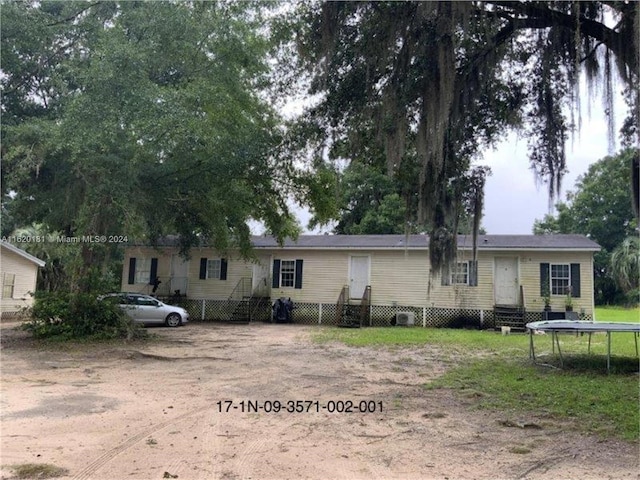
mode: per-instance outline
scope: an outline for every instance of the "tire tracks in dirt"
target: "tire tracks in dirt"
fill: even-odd
[[[219,438],[215,434],[220,428],[219,416],[215,415],[215,425],[208,421],[210,415],[214,412],[214,408],[200,407],[189,411],[174,418],[155,424],[140,431],[131,437],[105,452],[86,466],[71,479],[76,480],[91,480],[96,472],[120,455],[137,445],[146,438],[169,427],[183,422],[191,417],[203,416],[208,418],[202,424],[201,435],[204,454],[208,459],[217,454],[221,454]],[[122,353],[128,359],[145,359],[152,361],[199,360],[205,359],[210,360],[232,361],[233,358],[204,356],[172,357],[137,351],[128,350]],[[185,465],[182,457],[172,458],[164,471],[174,474],[179,474]],[[200,472],[199,477],[208,479],[213,477],[205,472]],[[214,383],[215,379],[201,383],[202,388]],[[213,461],[214,473],[214,478],[218,478],[216,468],[217,462]],[[213,433],[214,441],[210,441]]]
[[[174,418],[154,425],[138,432],[130,438],[104,453],[87,465],[82,470],[72,477],[73,480],[90,480],[97,471],[119,455],[136,445],[150,435],[160,431],[192,416],[199,415],[206,413],[202,408],[198,408],[185,413]]]

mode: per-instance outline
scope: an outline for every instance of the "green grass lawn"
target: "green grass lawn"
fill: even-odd
[[[606,334],[593,334],[591,341],[591,354],[587,353],[588,335],[563,334],[559,337],[564,359],[564,369],[559,369],[558,357],[552,353],[551,335],[534,335],[537,360],[546,365],[533,365],[529,359],[529,335],[523,334],[502,335],[498,332],[490,331],[417,328],[373,328],[351,329],[327,328],[315,333],[315,340],[319,342],[337,341],[353,346],[372,346],[380,348],[398,348],[434,345],[445,347],[446,353],[457,359],[458,365],[436,380],[425,385],[426,389],[442,388],[454,390],[476,399],[476,408],[486,408],[516,415],[534,412],[537,416],[551,419],[568,420],[578,429],[605,437],[614,437],[637,441],[639,437],[640,416],[638,406],[639,399],[638,364],[633,333],[612,333],[612,359],[611,374],[606,373]],[[638,316],[638,309],[629,310],[610,308],[598,309],[596,314],[599,321],[631,321],[630,316]]]
[[[626,308],[608,306],[604,307],[596,307],[595,312],[595,317],[596,321],[625,322],[629,322],[640,323],[640,308]]]

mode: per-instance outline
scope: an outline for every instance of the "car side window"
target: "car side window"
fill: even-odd
[[[146,298],[142,297],[138,297],[137,300],[137,304],[143,306],[156,306],[158,305],[156,300]]]

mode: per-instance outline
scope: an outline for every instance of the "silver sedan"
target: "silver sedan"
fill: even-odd
[[[168,305],[151,296],[135,293],[112,293],[100,297],[101,300],[115,303],[135,322],[145,324],[162,324],[171,327],[175,327],[189,322],[189,314],[184,308],[176,306]]]

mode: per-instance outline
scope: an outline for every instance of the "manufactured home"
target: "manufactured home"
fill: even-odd
[[[215,317],[213,304],[230,300],[269,299],[269,304],[281,297],[290,298],[296,306],[296,321],[327,323],[338,321],[345,305],[359,306],[364,324],[390,324],[399,312],[409,312],[415,324],[438,325],[442,318],[448,319],[444,324],[468,323],[492,326],[500,324],[518,326],[534,319],[540,319],[543,311],[550,310],[561,316],[568,304],[582,318],[593,318],[594,305],[593,282],[593,255],[601,248],[587,237],[576,235],[479,235],[475,259],[470,236],[459,236],[456,263],[446,275],[432,270],[429,259],[429,238],[425,235],[304,235],[280,245],[272,237],[253,237],[253,258],[245,260],[232,252],[219,252],[207,247],[192,248],[188,260],[179,254],[175,239],[165,238],[159,246],[129,245],[126,249],[122,281],[122,291],[141,292],[193,302],[193,319]]]
[[[4,316],[12,315],[20,311],[24,307],[31,306],[33,298],[30,293],[35,292],[37,279],[38,269],[45,266],[45,262],[17,247],[5,241],[0,241],[0,278],[2,281],[2,292],[0,302],[0,313]]]

